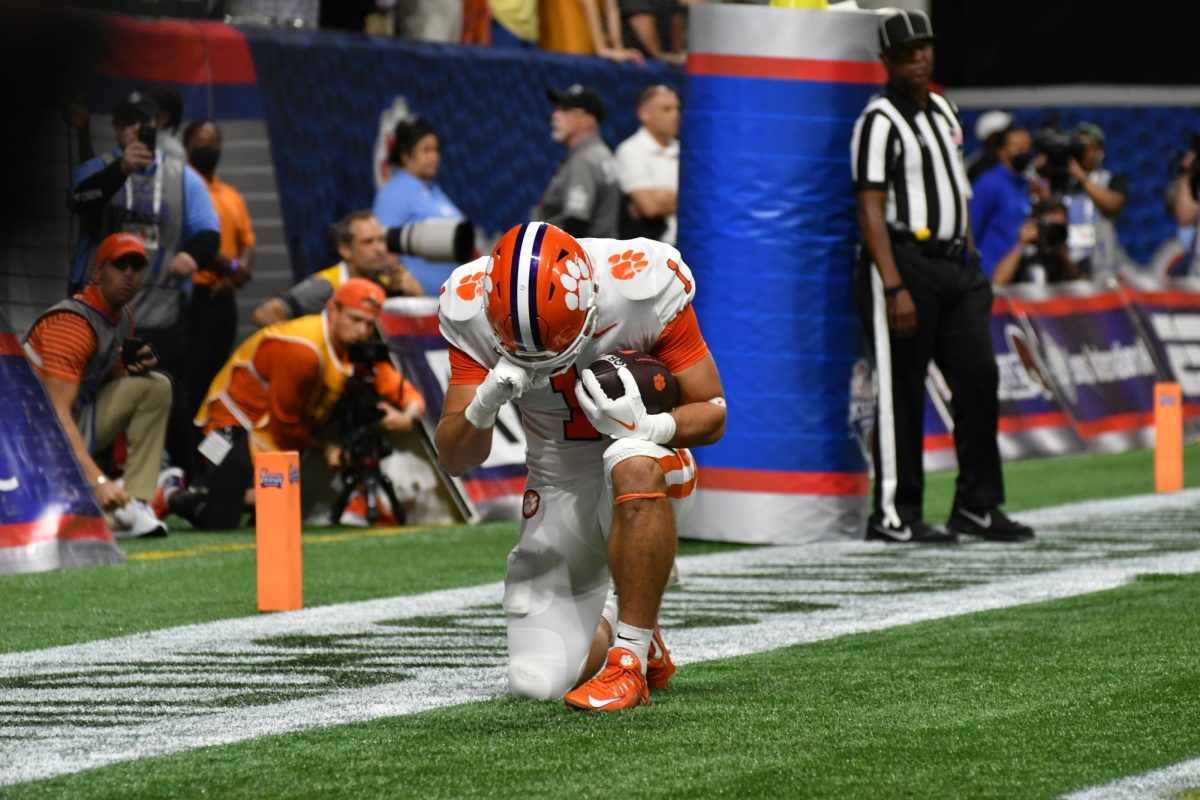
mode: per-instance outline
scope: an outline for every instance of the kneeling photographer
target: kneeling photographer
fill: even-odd
[[[1017,244],[998,262],[993,277],[993,285],[1000,286],[1016,283],[1041,285],[1079,279],[1081,272],[1071,256],[1068,244],[1068,214],[1065,204],[1060,200],[1052,198],[1038,202],[1032,214],[1020,227]]]
[[[1037,171],[1046,181],[1042,198],[1057,197],[1063,201],[1067,212],[1068,247],[1071,257],[1083,275],[1097,279],[1118,271],[1125,260],[1117,239],[1115,220],[1126,204],[1128,189],[1127,177],[1102,168],[1105,155],[1105,134],[1097,124],[1081,121],[1068,135],[1049,124],[1035,134],[1035,145],[1040,153]]]
[[[328,500],[333,490],[331,473],[351,466],[355,454],[342,437],[326,433],[334,428],[341,400],[351,386],[360,397],[368,380],[374,419],[362,424],[376,435],[401,435],[411,430],[425,407],[419,392],[396,372],[389,360],[356,365],[351,359],[352,350],[376,336],[376,322],[386,297],[380,285],[362,278],[351,278],[342,283],[320,314],[301,317],[257,332],[240,345],[213,382],[196,420],[206,435],[199,449],[209,465],[206,494],[175,492],[169,506],[199,529],[214,530],[238,527],[246,506],[253,503],[253,453],[295,449],[302,453],[302,502],[306,510]]]

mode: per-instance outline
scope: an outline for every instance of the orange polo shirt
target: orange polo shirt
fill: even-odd
[[[95,354],[96,346],[96,336],[90,324],[76,313],[62,312],[48,316],[40,321],[29,333],[28,344],[41,359],[41,366],[30,361],[42,378],[49,376],[74,384],[81,384],[88,363]],[[120,310],[112,308],[101,293],[97,285],[93,283],[74,296],[101,312],[114,324],[120,320]],[[124,375],[124,364],[119,359],[113,369],[113,375]]]
[[[245,247],[255,246],[256,239],[244,199],[238,190],[214,176],[211,181],[205,178],[220,224],[220,253],[231,259],[237,259]],[[211,285],[216,282],[218,274],[210,270],[199,270],[192,279],[196,285]]]

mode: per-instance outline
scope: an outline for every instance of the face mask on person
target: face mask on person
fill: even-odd
[[[1012,159],[1012,167],[1015,173],[1023,173],[1028,167],[1032,160],[1033,155],[1031,151],[1024,151],[1014,155]]]
[[[189,154],[189,163],[199,172],[207,176],[211,176],[214,172],[220,158],[221,152],[218,148],[208,147],[194,147]]]

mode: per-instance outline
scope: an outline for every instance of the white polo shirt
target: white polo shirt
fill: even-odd
[[[679,155],[679,141],[673,138],[665,147],[659,144],[644,126],[619,145],[616,152],[620,188],[626,194],[643,189],[664,188],[678,193]],[[674,245],[676,241],[677,227],[677,216],[673,213],[666,218],[667,226],[662,241]]]

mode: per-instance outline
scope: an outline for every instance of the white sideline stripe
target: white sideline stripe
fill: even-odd
[[[1118,780],[1111,783],[1078,791],[1062,796],[1063,800],[1146,800],[1150,798],[1171,798],[1183,791],[1200,786],[1200,759],[1195,759],[1140,775]]]
[[[412,713],[498,697],[505,693],[500,581],[487,585],[199,624],[45,650],[0,654],[0,680],[19,678],[29,687],[4,691],[4,716],[17,724],[0,724],[0,785],[14,784],[140,758],[261,737]],[[1200,490],[1056,508],[1020,515],[1035,526],[1072,525],[1038,534],[1051,548],[974,543],[957,548],[896,547],[879,543],[849,542],[763,548],[679,559],[685,582],[664,604],[663,617],[674,659],[681,664],[748,654],[923,621],[1089,593],[1119,586],[1144,573],[1200,573],[1200,541],[1189,530],[1200,506]],[[288,657],[315,651],[307,643],[293,651],[265,639],[287,635],[348,637],[355,634],[378,635],[406,680],[372,686],[329,690],[327,671],[315,667],[307,685],[280,686],[298,696],[260,706],[187,706],[187,702],[219,703],[248,690],[245,669],[268,670],[271,664],[246,662],[256,656]],[[143,679],[138,686],[95,686],[77,673],[105,665],[134,681],[174,669],[181,659],[212,659],[211,688],[158,686]],[[725,611],[728,592],[753,591],[740,614],[755,621],[712,628],[671,628],[671,620],[709,611],[708,598],[718,598]],[[428,667],[430,629],[415,621],[412,640],[400,641],[404,618],[451,615],[466,622],[449,631],[440,648],[460,647]],[[95,713],[134,721],[105,728],[71,724],[70,717],[86,704]],[[799,600],[840,605],[810,612],[768,610],[771,602]],[[914,583],[909,574],[926,574],[925,592],[897,595],[894,590]],[[938,585],[970,578],[990,581],[951,590]],[[1189,522],[1152,524],[1164,512],[1173,512]],[[362,652],[358,646],[314,652],[340,654]],[[138,719],[137,711],[160,710],[156,719]],[[1104,526],[1123,514],[1118,533]],[[361,660],[331,668],[361,669]],[[849,581],[828,580],[829,574],[845,574]],[[1172,552],[1151,551],[1166,544]],[[775,597],[762,595],[777,586]]]

